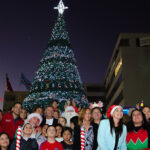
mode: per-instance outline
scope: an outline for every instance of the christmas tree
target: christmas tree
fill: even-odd
[[[83,107],[88,106],[88,102],[85,95],[83,87],[77,67],[73,52],[69,38],[68,33],[65,28],[65,22],[63,16],[63,14],[64,10],[68,8],[64,6],[62,0],[60,0],[59,5],[54,9],[58,9],[58,17],[55,25],[52,31],[51,39],[50,40],[46,49],[43,57],[38,68],[37,72],[35,73],[35,77],[32,83],[32,87],[31,87],[28,95],[25,99],[23,105],[23,106],[26,110],[30,112],[35,108],[38,106],[42,106],[44,108],[49,105],[54,100],[58,100],[60,110],[63,110],[65,104],[68,99],[74,99],[79,107]]]

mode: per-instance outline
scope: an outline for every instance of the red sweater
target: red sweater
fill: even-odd
[[[43,143],[42,143],[39,150],[63,150],[62,144],[56,141],[53,143],[51,143],[47,141]]]
[[[16,122],[15,124],[15,122],[11,113],[11,112],[8,113],[3,115],[2,120],[0,125],[2,130],[2,132],[6,132],[10,137],[12,140],[15,134],[16,129],[23,124],[23,120],[22,120],[19,118]]]

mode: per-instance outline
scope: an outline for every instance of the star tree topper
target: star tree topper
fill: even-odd
[[[57,7],[54,7],[54,9],[58,9],[59,14],[63,14],[65,9],[68,9],[68,7],[64,6],[64,4],[62,0],[60,0],[60,1]]]

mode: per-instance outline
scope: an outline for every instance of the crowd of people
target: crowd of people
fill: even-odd
[[[18,150],[16,149],[25,150],[142,150],[142,149],[146,150],[150,149],[150,109],[147,105],[140,109],[135,108],[131,110],[129,114],[124,115],[122,106],[117,105],[113,105],[109,107],[104,115],[101,108],[98,104],[92,107],[80,109],[76,107],[75,101],[72,105],[68,102],[65,108],[65,113],[60,113],[57,100],[54,100],[51,105],[47,106],[44,111],[42,107],[37,107],[32,113],[28,114],[26,110],[22,107],[21,103],[15,103],[10,112],[4,114],[0,110],[0,150]]]

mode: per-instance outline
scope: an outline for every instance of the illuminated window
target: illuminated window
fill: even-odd
[[[115,70],[115,75],[116,77],[118,73],[120,69],[120,68],[122,65],[122,57],[117,65],[116,69]]]

